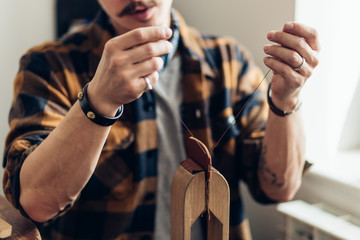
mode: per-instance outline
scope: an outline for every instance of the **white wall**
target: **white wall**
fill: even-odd
[[[53,39],[54,35],[54,0],[0,0],[0,30],[1,34],[0,43],[0,115],[0,138],[1,154],[3,151],[5,138],[8,130],[8,115],[12,98],[12,84],[19,65],[19,57],[29,48],[44,41]],[[2,180],[3,169],[1,166],[0,175]],[[2,195],[2,186],[0,192]]]
[[[308,0],[298,0],[296,6],[296,19],[314,26],[318,29],[321,44],[320,63],[316,72],[303,93],[305,123],[308,139],[307,143],[308,157],[316,163],[309,175],[304,179],[303,184],[296,197],[312,203],[322,202],[360,218],[360,210],[359,206],[360,196],[360,177],[359,173],[360,145],[360,113],[359,109],[360,99],[360,65],[359,61],[360,49],[360,30],[358,26],[360,19],[358,12],[360,2],[355,0],[320,0],[316,1]]]
[[[186,20],[188,24],[196,27],[204,33],[224,34],[235,37],[240,43],[244,45],[251,51],[256,62],[265,71],[267,71],[267,67],[263,64],[262,60],[265,55],[263,52],[263,46],[268,43],[266,36],[267,32],[277,29],[281,29],[284,23],[294,19],[295,0],[274,0],[270,1],[256,0],[174,0],[174,5],[181,13]],[[283,222],[283,217],[275,211],[275,205],[269,206],[265,206],[255,203],[249,195],[245,187],[243,187],[244,199],[248,214],[252,230],[254,240],[269,240],[278,239],[281,235],[278,230],[278,225]]]
[[[294,12],[295,0],[274,0],[270,1],[254,0],[174,0],[174,7],[179,10],[189,25],[192,25],[204,33],[209,33],[233,36],[242,44],[248,48],[252,53],[257,64],[266,72],[267,68],[262,62],[264,56],[263,49],[264,44],[268,43],[266,36],[267,32],[277,29],[281,29],[285,22],[294,19]]]
[[[307,145],[308,153],[308,157],[315,161],[319,162],[323,160],[327,161],[333,159],[338,150],[343,150],[360,149],[360,128],[358,123],[360,119],[360,112],[357,107],[360,103],[359,95],[360,91],[360,65],[359,61],[360,47],[360,29],[358,25],[360,18],[358,11],[360,7],[360,2],[355,0],[318,0],[316,1],[308,0],[297,1],[296,8],[296,19],[316,27],[319,33],[321,46],[320,59],[320,63],[311,82],[307,83],[303,93],[303,107],[308,138]]]

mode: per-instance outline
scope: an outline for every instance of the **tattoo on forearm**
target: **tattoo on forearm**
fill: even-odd
[[[284,180],[279,178],[277,174],[272,170],[269,167],[266,159],[265,156],[267,149],[265,145],[264,147],[263,145],[262,150],[260,157],[259,166],[259,171],[264,180],[278,187],[282,187],[284,184]]]

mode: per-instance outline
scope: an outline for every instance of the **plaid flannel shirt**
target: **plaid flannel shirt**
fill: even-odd
[[[230,239],[251,239],[239,188],[240,179],[245,181],[255,199],[263,203],[272,203],[260,189],[257,174],[257,168],[268,108],[266,101],[266,85],[265,81],[251,99],[253,91],[263,78],[261,71],[253,64],[247,51],[230,38],[200,35],[196,30],[186,25],[179,13],[175,11],[179,19],[180,31],[179,51],[182,61],[183,102],[181,112],[183,120],[195,136],[211,149],[250,97],[250,100],[237,119],[214,151],[213,164],[226,178],[229,184],[231,197]],[[156,202],[157,160],[157,131],[155,109],[155,99],[152,92],[146,92],[138,99],[126,105],[124,114],[112,127],[94,173],[74,204],[49,222],[38,224],[44,239],[153,239]],[[60,122],[68,111],[77,100],[77,95],[83,86],[92,79],[100,59],[105,43],[114,36],[114,32],[105,13],[102,11],[90,25],[55,42],[48,42],[31,49],[22,57],[19,71],[14,82],[14,97],[9,117],[10,131],[7,136],[4,157],[4,174],[3,185],[5,195],[9,201],[25,215],[19,203],[20,186],[19,181],[19,174],[23,161],[48,135]],[[184,130],[184,142],[190,135]]]

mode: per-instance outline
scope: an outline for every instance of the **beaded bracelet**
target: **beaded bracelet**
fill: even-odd
[[[88,99],[87,92],[87,88],[89,83],[87,83],[84,87],[78,94],[78,98],[80,105],[81,108],[87,118],[93,122],[99,125],[104,126],[110,126],[114,124],[121,116],[124,108],[122,104],[117,111],[115,116],[113,117],[107,117],[95,111]]]
[[[269,106],[273,113],[274,113],[279,116],[284,117],[292,114],[299,110],[302,104],[301,100],[292,111],[287,112],[283,110],[278,108],[273,102],[271,98],[271,82],[268,87],[267,96],[267,98]]]

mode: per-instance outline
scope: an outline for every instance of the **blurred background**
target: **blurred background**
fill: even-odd
[[[303,201],[310,205],[303,212],[310,211],[306,214],[311,216],[313,207],[324,210],[329,216],[325,222],[335,218],[356,229],[359,225],[360,209],[360,180],[358,170],[360,166],[360,84],[360,43],[360,18],[357,12],[360,7],[358,0],[315,0],[271,0],[174,0],[174,7],[179,10],[189,25],[193,25],[202,32],[232,36],[249,49],[258,65],[266,72],[267,68],[263,63],[263,46],[268,43],[266,35],[270,30],[281,29],[286,21],[298,21],[314,27],[318,30],[321,42],[320,64],[304,88],[302,109],[307,138],[307,159],[315,164],[312,169],[304,178],[304,183],[295,199]],[[0,146],[4,146],[4,142],[8,129],[7,118],[12,99],[12,83],[18,68],[19,58],[28,48],[46,41],[53,40],[76,24],[88,21],[95,13],[98,6],[95,0],[31,0],[0,0],[0,9]],[[335,233],[342,225],[335,227],[328,223],[325,227],[297,215],[295,210],[303,208],[286,205],[277,205],[265,206],[255,203],[248,194],[246,188],[243,188],[245,201],[254,240],[271,239],[285,239],[285,234],[293,234],[293,239],[342,239],[340,233]],[[325,232],[322,238],[316,230]],[[4,171],[1,167],[0,177]],[[332,211],[327,209],[337,209]]]

